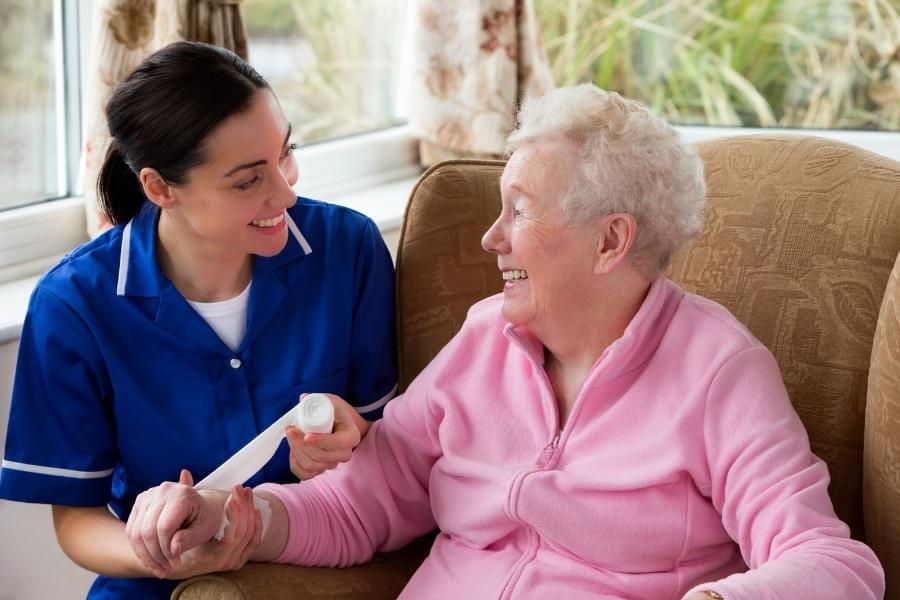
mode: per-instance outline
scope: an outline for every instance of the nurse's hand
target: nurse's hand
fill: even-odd
[[[351,459],[353,451],[368,431],[370,423],[360,416],[356,410],[338,395],[326,394],[331,400],[334,407],[334,425],[332,434],[304,433],[294,426],[289,426],[285,432],[290,448],[290,470],[301,480],[310,479]]]
[[[189,545],[194,542],[186,539],[178,540],[178,533],[173,537],[172,545],[174,557],[172,561],[172,568],[165,571],[164,577],[170,579],[184,579],[197,575],[238,569],[244,565],[261,542],[262,524],[260,513],[254,506],[252,489],[236,486],[223,506],[228,522],[222,541],[211,539],[182,553],[180,547]]]
[[[183,577],[230,567],[241,558],[254,537],[260,527],[248,527],[247,522],[256,521],[251,494],[248,507],[244,497],[252,493],[237,486],[231,497],[225,491],[205,490],[199,492],[192,487],[193,482],[189,472],[183,469],[178,483],[166,482],[139,495],[126,525],[125,531],[132,549],[142,564],[158,577]],[[221,525],[223,506],[230,519],[222,542],[211,541]]]

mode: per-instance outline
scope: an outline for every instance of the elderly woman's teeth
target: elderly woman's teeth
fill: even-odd
[[[282,222],[284,218],[284,214],[283,212],[276,217],[269,219],[255,220],[251,221],[251,224],[257,227],[271,227],[276,225]]]
[[[528,278],[527,272],[523,270],[511,270],[509,271],[503,271],[502,274],[504,281],[516,281],[526,279]]]

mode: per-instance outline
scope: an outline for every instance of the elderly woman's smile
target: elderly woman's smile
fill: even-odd
[[[522,270],[505,270],[501,272],[503,278],[506,283],[506,287],[510,287],[517,282],[527,279],[528,276],[526,271]]]

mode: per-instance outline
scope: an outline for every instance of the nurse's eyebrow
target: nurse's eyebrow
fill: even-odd
[[[235,167],[225,174],[224,177],[229,177],[235,173],[241,170],[255,167],[260,165],[267,164],[267,160],[264,159],[256,161],[239,165]],[[289,123],[287,132],[282,147],[286,146],[290,137],[292,130],[292,125]]]

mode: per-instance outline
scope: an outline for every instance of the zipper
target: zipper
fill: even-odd
[[[538,471],[543,471],[553,462],[556,453],[559,448],[559,444],[561,435],[561,431],[558,431],[547,446],[542,450],[536,465],[535,465]]]

